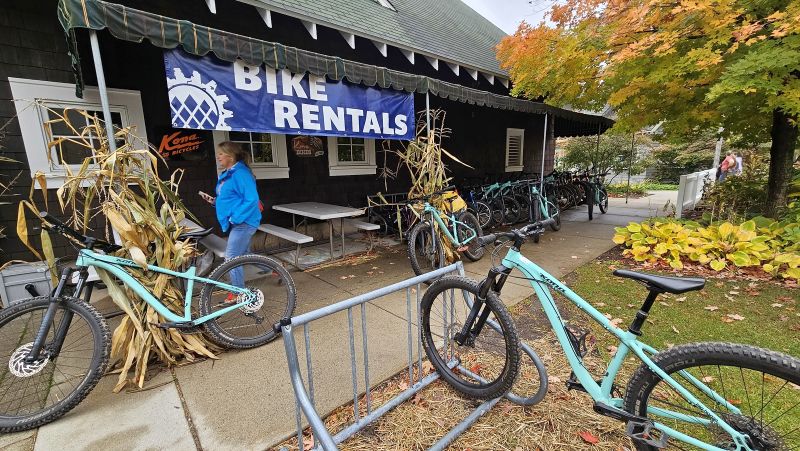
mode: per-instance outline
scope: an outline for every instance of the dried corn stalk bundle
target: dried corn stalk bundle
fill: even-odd
[[[62,111],[49,111],[53,119],[44,124],[49,143],[48,159],[63,166],[66,173],[66,183],[57,190],[57,199],[69,225],[86,233],[92,220],[100,214],[106,217],[106,239],[111,242],[109,227],[117,233],[123,247],[116,255],[132,259],[143,268],[130,270],[131,275],[174,312],[182,315],[184,292],[168,275],[146,271],[147,264],[178,271],[196,251],[191,243],[176,240],[184,228],[180,223],[189,214],[177,193],[182,171],[175,171],[169,180],[159,178],[158,164],[164,163],[145,141],[135,136],[130,128],[115,128],[116,152],[111,152],[102,120],[81,110],[66,109]],[[215,358],[216,348],[200,335],[184,335],[173,329],[164,330],[155,325],[165,321],[157,312],[126,287],[117,285],[110,274],[98,269],[98,273],[106,285],[113,300],[127,314],[113,333],[111,359],[114,370],[120,373],[115,392],[130,384],[143,387],[148,364],[156,360],[169,365],[205,357]],[[25,209],[38,213],[32,188],[29,200],[20,203],[18,214],[18,233],[23,242],[36,253],[28,239]],[[51,263],[54,257],[49,235],[42,230],[42,251]],[[72,162],[81,151],[85,155],[79,168],[73,170],[67,162],[67,155]],[[40,193],[47,193],[44,176],[38,173],[36,178],[42,189]],[[54,128],[68,131],[55,138],[51,132]]]
[[[405,165],[409,172],[411,179],[411,186],[408,193],[408,198],[417,198],[429,195],[446,187],[452,178],[447,175],[448,169],[443,160],[443,155],[460,164],[472,168],[442,147],[442,140],[450,135],[451,130],[444,125],[446,114],[444,110],[430,110],[430,129],[425,113],[421,114],[417,122],[417,131],[415,139],[409,142],[405,149],[395,152],[400,159],[400,166]],[[441,241],[444,245],[448,261],[455,261],[458,254],[446,237],[439,231]],[[437,195],[431,199],[431,203],[441,211],[445,211],[442,199]],[[414,210],[419,215],[423,206],[419,204],[414,206]]]

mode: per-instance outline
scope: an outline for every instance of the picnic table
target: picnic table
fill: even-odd
[[[303,222],[308,218],[328,221],[329,225],[330,243],[330,258],[334,259],[334,252],[333,248],[334,240],[334,234],[333,221],[339,218],[342,247],[342,258],[345,254],[344,223],[346,218],[356,217],[364,214],[364,209],[314,202],[300,202],[285,204],[273,205],[272,209],[292,214],[293,224],[293,229],[296,231],[298,225],[296,222],[296,215],[304,217]]]

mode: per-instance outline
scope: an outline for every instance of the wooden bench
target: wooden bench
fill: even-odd
[[[368,252],[372,250],[373,246],[373,232],[380,229],[380,225],[368,222],[363,220],[363,216],[358,218],[346,218],[345,221],[348,224],[354,227],[358,230],[366,231],[368,236],[370,245]],[[343,254],[344,254],[344,249],[342,250]]]
[[[298,262],[301,246],[302,244],[314,241],[312,237],[293,231],[293,230],[281,227],[271,224],[261,224],[257,229],[269,235],[273,235],[285,240],[295,243],[297,246],[294,262],[294,266],[300,270],[299,262]]]

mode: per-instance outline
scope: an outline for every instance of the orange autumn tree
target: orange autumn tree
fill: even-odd
[[[726,135],[734,135],[750,143],[771,141],[767,215],[774,216],[785,206],[798,137],[798,116],[800,112],[800,0],[565,0],[554,5],[548,14],[548,21],[532,26],[523,22],[515,34],[504,39],[498,47],[498,58],[514,82],[513,94],[543,100],[556,105],[599,110],[609,103],[618,115],[617,127],[625,132],[664,121],[664,129],[670,134],[687,136],[723,126]]]

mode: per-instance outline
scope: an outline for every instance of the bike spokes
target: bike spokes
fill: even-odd
[[[94,333],[82,316],[69,314],[65,320],[66,309],[61,308],[57,309],[52,326],[38,358],[32,361],[28,359],[34,340],[48,306],[42,303],[41,307],[10,319],[0,329],[0,417],[23,417],[43,411],[63,400],[75,391],[93,367],[93,357],[97,351],[94,344]],[[62,345],[54,341],[55,333],[67,318],[70,322],[69,328]]]
[[[751,449],[766,450],[788,450],[800,448],[800,386],[777,376],[758,370],[729,365],[699,365],[671,374],[673,378],[737,432],[748,435],[748,445]],[[682,433],[689,435],[723,449],[735,449],[737,445],[729,432],[719,424],[715,424],[713,418],[700,408],[691,404],[673,388],[662,381],[651,391],[647,405],[650,418]],[[676,448],[687,445],[672,439]]]

